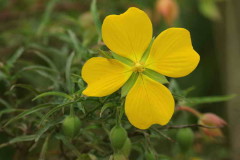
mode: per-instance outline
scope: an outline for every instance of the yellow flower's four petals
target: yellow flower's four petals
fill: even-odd
[[[182,77],[187,75],[193,71],[197,66],[199,62],[200,58],[200,57],[196,51],[194,50],[192,46],[190,34],[188,30],[181,28],[171,28],[162,32],[154,41],[148,58],[146,63],[146,67],[150,69],[154,70],[164,75],[171,77]]]
[[[124,13],[120,15],[111,15],[106,17],[103,23],[102,28],[102,34],[103,40],[107,47],[115,53],[132,60],[133,61],[138,61],[141,59],[142,55],[147,48],[152,38],[152,25],[150,20],[146,13],[141,10],[137,8],[131,7]]]
[[[127,81],[130,76],[132,72],[130,68],[126,65],[122,63],[117,60],[112,59],[108,59],[100,57],[96,57],[88,60],[84,65],[82,69],[82,76],[83,80],[87,82],[88,86],[87,87],[83,92],[84,95],[96,97],[101,97],[109,95],[116,91]]]
[[[163,85],[153,80],[142,74],[138,77],[138,78],[135,84],[128,94],[126,98],[125,109],[126,114],[131,124],[140,129],[145,129],[149,128],[152,124],[157,124],[164,125],[168,123],[172,116],[174,111],[174,100],[172,95],[168,89]]]

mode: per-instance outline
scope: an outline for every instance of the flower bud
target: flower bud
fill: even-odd
[[[81,126],[81,122],[79,118],[76,116],[66,116],[63,122],[62,127],[63,132],[65,136],[72,138],[76,136],[79,132]]]
[[[179,13],[179,9],[177,4],[175,0],[157,0],[156,7],[157,12],[160,13],[168,25],[173,25],[174,21],[178,18]]]
[[[183,151],[187,151],[192,147],[194,139],[194,134],[192,130],[193,129],[187,128],[182,128],[184,129],[180,129],[177,134],[177,141],[179,145],[181,150]]]
[[[113,155],[113,160],[128,160],[123,154],[117,153]]]
[[[149,152],[145,152],[145,159],[148,160],[155,160],[155,157],[153,153]]]
[[[226,121],[225,121],[221,118],[215,114],[211,113],[207,113],[203,114],[200,118],[198,123],[202,125],[211,126],[219,127],[223,127],[227,125]],[[203,128],[202,126],[201,131],[208,136],[215,137],[221,137],[223,136],[222,131],[218,128],[212,128],[214,129],[207,128]]]
[[[131,146],[132,146],[131,142],[129,138],[127,138],[122,148],[121,147],[121,151],[127,158],[130,154],[131,150]]]
[[[119,150],[123,147],[125,142],[127,139],[127,134],[126,130],[122,127],[117,125],[118,126],[113,127],[110,133],[110,138],[111,144],[114,150]]]

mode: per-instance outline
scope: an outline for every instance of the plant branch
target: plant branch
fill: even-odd
[[[183,125],[169,126],[165,126],[160,129],[176,129],[187,128],[198,127],[212,129],[220,128],[222,127],[213,126],[209,126],[198,124],[186,124],[188,125]]]

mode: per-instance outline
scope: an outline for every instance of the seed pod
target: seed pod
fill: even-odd
[[[76,116],[66,116],[63,122],[62,127],[63,132],[65,136],[72,138],[76,136],[79,132],[81,126],[81,122],[79,118]]]
[[[121,151],[127,158],[130,154],[131,150],[131,146],[132,146],[131,142],[129,138],[127,138],[121,150]]]
[[[155,157],[153,153],[149,152],[145,152],[145,159],[148,160],[155,160]]]
[[[184,152],[189,150],[193,144],[194,139],[194,135],[193,131],[189,128],[182,128],[184,129],[180,129],[177,134],[177,141],[179,145],[181,150],[184,151]]]
[[[127,133],[125,129],[123,127],[119,126],[114,126],[116,127],[113,127],[110,133],[110,138],[111,144],[114,150],[118,150],[122,148],[127,138]]]
[[[128,160],[123,154],[118,153],[116,154],[113,155],[113,160]]]

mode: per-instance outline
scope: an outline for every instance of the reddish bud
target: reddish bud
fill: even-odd
[[[221,118],[215,114],[211,113],[207,113],[203,114],[199,120],[199,124],[208,126],[219,127],[219,128],[210,129],[208,128],[201,128],[201,129],[203,132],[204,133],[208,136],[215,137],[222,137],[223,135],[221,129],[220,131],[220,127],[223,127],[227,125],[226,121]]]
[[[160,13],[168,25],[173,25],[174,21],[178,18],[179,13],[179,9],[177,4],[175,0],[157,0],[156,7],[157,12]]]

